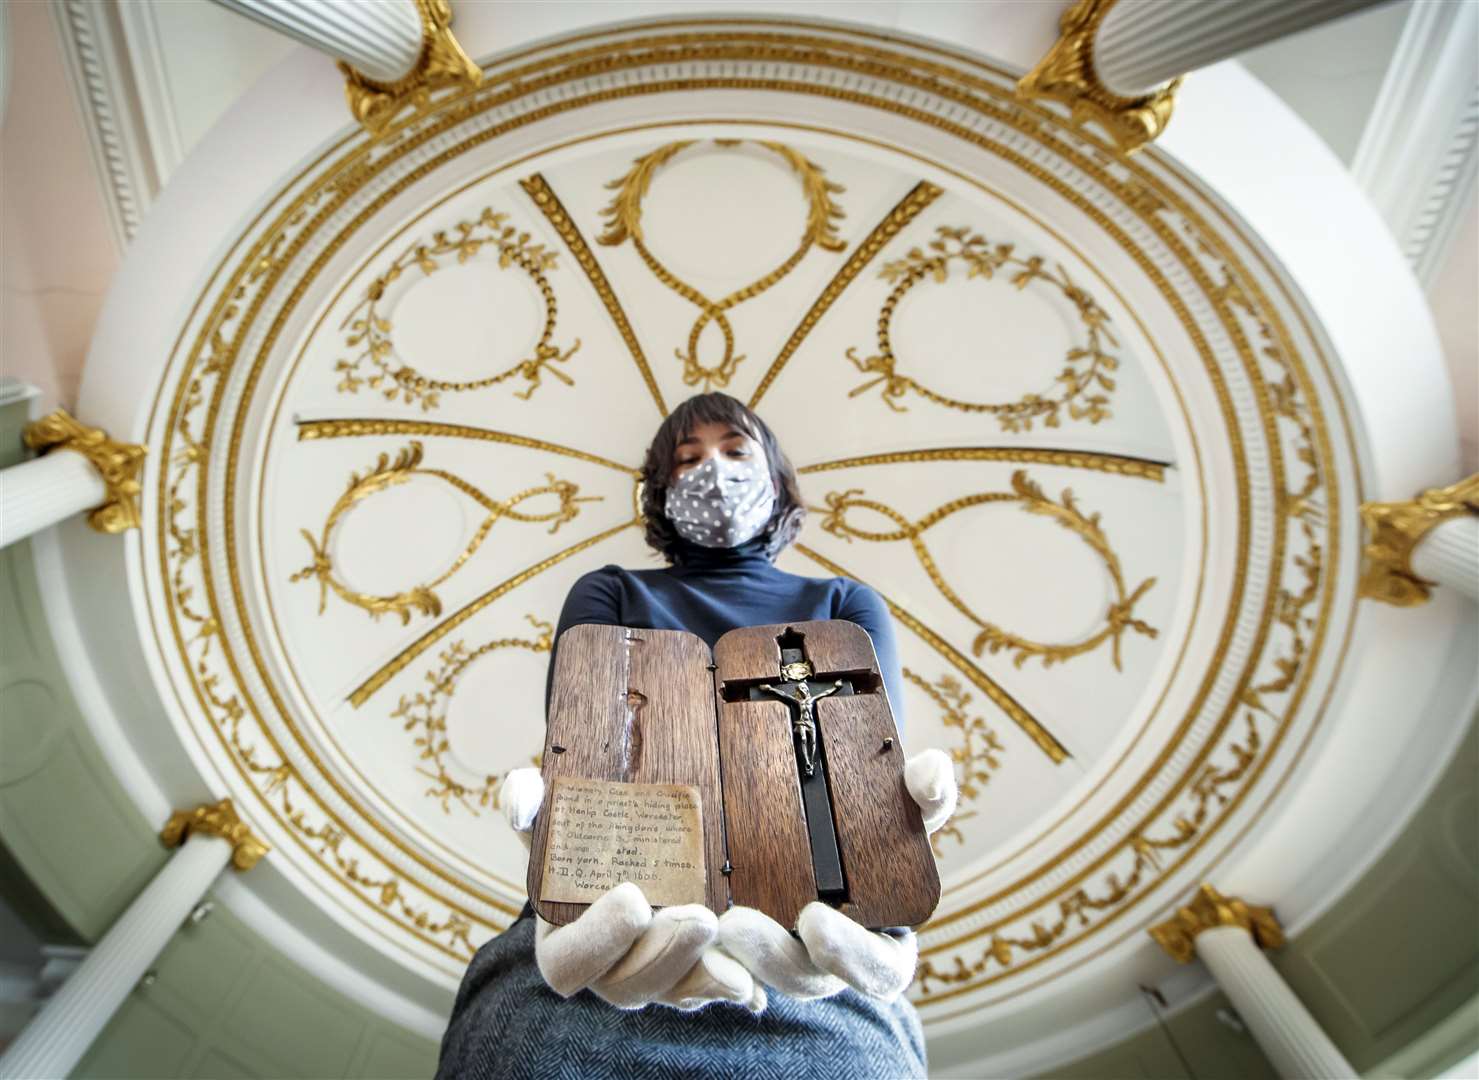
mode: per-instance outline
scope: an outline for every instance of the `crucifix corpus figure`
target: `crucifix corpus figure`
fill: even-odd
[[[817,735],[814,702],[842,690],[842,680],[835,681],[832,686],[821,693],[813,694],[807,679],[812,673],[811,665],[806,662],[786,664],[782,670],[782,676],[789,681],[780,685],[763,683],[759,688],[799,707],[793,711],[792,726],[801,765],[807,779],[815,774]]]

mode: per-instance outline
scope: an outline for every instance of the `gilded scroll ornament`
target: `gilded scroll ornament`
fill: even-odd
[[[422,49],[413,70],[398,81],[382,82],[369,78],[342,61],[337,64],[346,79],[346,96],[351,113],[373,138],[383,137],[397,116],[409,107],[420,113],[430,108],[432,91],[444,88],[471,88],[482,84],[482,70],[466,54],[451,32],[452,13],[449,0],[415,0],[422,26]]]
[[[547,484],[524,490],[505,500],[494,500],[463,479],[444,470],[422,468],[423,446],[414,440],[393,458],[382,452],[373,468],[363,475],[352,473],[345,491],[333,504],[318,538],[306,529],[300,530],[312,551],[312,562],[291,576],[290,582],[315,579],[320,583],[319,615],[324,613],[329,590],[348,602],[367,611],[373,620],[389,612],[400,616],[403,625],[408,624],[413,612],[434,617],[442,612],[441,600],[433,590],[460,570],[482,544],[498,519],[529,523],[550,521],[550,534],[579,515],[578,503],[601,500],[600,496],[577,497],[578,486],[547,473]],[[478,503],[488,514],[464,549],[444,572],[432,580],[391,595],[372,595],[349,588],[336,574],[331,551],[331,536],[349,509],[376,494],[420,475],[442,480]],[[544,514],[527,514],[514,508],[528,499],[545,494],[553,494],[559,502],[556,508]]]
[[[668,270],[646,245],[641,227],[642,204],[656,173],[696,142],[691,140],[667,144],[635,160],[626,175],[606,185],[617,193],[602,213],[607,220],[605,231],[597,238],[600,245],[617,246],[630,240],[639,256],[658,280],[700,309],[684,349],[675,349],[675,356],[684,364],[684,385],[703,384],[703,390],[727,386],[743,356],[735,353],[734,330],[726,313],[732,308],[767,291],[793,270],[814,246],[836,254],[847,246],[836,232],[836,221],[845,215],[833,198],[844,190],[841,185],[827,179],[822,168],[791,147],[774,142],[756,140],[755,144],[779,156],[800,179],[808,207],[807,223],[796,249],[784,262],[755,281],[714,302]],[[718,327],[724,341],[724,355],[716,365],[705,367],[698,358],[699,336],[712,321]],[[739,144],[740,140],[715,140],[716,145],[729,148]]]
[[[1263,766],[1287,719],[1289,703],[1316,650],[1323,616],[1318,605],[1328,596],[1327,552],[1319,537],[1312,500],[1320,490],[1335,494],[1326,484],[1318,452],[1320,433],[1284,338],[1253,299],[1256,294],[1219,259],[1224,281],[1209,293],[1229,316],[1240,321],[1268,374],[1267,390],[1272,412],[1294,436],[1288,459],[1304,468],[1304,476],[1279,500],[1279,528],[1302,540],[1302,548],[1291,562],[1301,582],[1281,584],[1270,623],[1283,638],[1260,665],[1262,672],[1241,689],[1235,702],[1244,722],[1238,738],[1231,723],[1214,759],[1202,764],[1170,813],[1155,828],[1149,820],[1130,836],[1111,864],[1101,864],[1092,881],[1059,895],[1055,910],[1046,907],[1029,922],[1030,933],[1014,932],[999,924],[986,928],[990,936],[969,961],[957,951],[949,965],[923,954],[916,983],[916,1001],[937,1002],[993,981],[1004,969],[1026,966],[1049,954],[1075,931],[1082,931],[1094,917],[1121,907],[1175,866],[1204,840],[1218,813],[1237,803]],[[1191,239],[1206,255],[1218,257],[1206,234],[1191,232]],[[954,915],[958,918],[975,910],[968,906]]]
[[[1195,959],[1195,937],[1203,931],[1219,927],[1239,927],[1249,932],[1258,946],[1264,949],[1280,948],[1285,942],[1283,930],[1271,908],[1250,904],[1240,899],[1225,897],[1209,884],[1203,884],[1189,905],[1180,908],[1174,918],[1151,928],[1149,932],[1155,941],[1173,958],[1183,964]]]
[[[795,354],[811,331],[851,284],[894,237],[942,194],[942,189],[922,179],[884,216],[864,240],[854,248],[842,266],[813,302],[773,361],[753,392],[748,404],[753,409]]]
[[[1039,657],[1045,667],[1094,651],[1107,641],[1111,643],[1113,665],[1122,671],[1121,640],[1128,629],[1153,639],[1159,631],[1134,615],[1134,607],[1157,580],[1148,577],[1132,590],[1127,590],[1119,560],[1102,528],[1098,514],[1085,515],[1068,489],[1056,503],[1021,469],[1012,474],[1010,492],[981,492],[951,500],[914,523],[884,503],[864,498],[861,488],[827,494],[820,527],[842,539],[881,542],[908,540],[927,575],[948,602],[980,629],[972,648],[973,653],[1008,651],[1019,668],[1030,657]],[[923,533],[946,518],[970,507],[995,503],[1017,503],[1024,511],[1045,516],[1079,536],[1100,558],[1109,574],[1115,594],[1099,630],[1080,642],[1057,644],[1037,642],[1007,631],[979,617],[944,578],[923,539]],[[868,509],[892,521],[898,528],[885,532],[864,530],[847,523],[846,516],[853,509]]]
[[[1420,577],[1412,567],[1412,553],[1430,530],[1448,519],[1466,514],[1479,514],[1479,473],[1448,487],[1425,490],[1413,500],[1389,503],[1364,503],[1359,512],[1370,536],[1364,551],[1365,565],[1360,585],[1360,596],[1399,606],[1415,606],[1427,601],[1436,583]]]
[[[1143,96],[1125,97],[1111,92],[1099,79],[1094,63],[1093,46],[1099,27],[1116,0],[1078,0],[1060,16],[1060,37],[1040,62],[1017,83],[1017,96],[1024,101],[1047,99],[1069,106],[1071,122],[1081,128],[1088,123],[1095,123],[1108,133],[1122,154],[1129,155],[1157,137],[1169,122],[1180,78]]]
[[[969,713],[972,697],[957,678],[945,673],[931,684],[909,667],[901,669],[905,678],[928,696],[939,709],[944,727],[957,731],[959,744],[948,751],[957,770],[960,806],[947,824],[931,834],[931,843],[937,857],[943,854],[940,846],[945,838],[952,838],[958,843],[965,843],[960,825],[977,815],[977,811],[965,809],[965,804],[975,801],[1000,764],[1005,748],[998,735],[982,716]]]
[[[269,846],[253,835],[248,825],[241,821],[230,798],[225,798],[214,804],[203,804],[191,810],[174,811],[160,834],[161,843],[170,848],[182,846],[192,834],[198,833],[220,837],[233,845],[232,865],[240,871],[250,870],[270,850]]]
[[[939,405],[969,413],[988,413],[996,416],[1005,432],[1029,431],[1037,418],[1049,427],[1060,427],[1065,406],[1069,418],[1095,424],[1110,417],[1109,396],[1117,386],[1111,374],[1120,364],[1104,347],[1119,345],[1108,328],[1108,316],[1091,296],[1075,284],[1060,263],[1055,274],[1044,271],[1044,259],[1038,256],[1019,257],[1011,243],[991,244],[986,238],[965,228],[939,227],[927,250],[917,247],[883,266],[879,276],[896,284],[881,309],[878,322],[878,354],[862,360],[852,348],[846,354],[861,373],[877,376],[849,391],[851,398],[881,384],[882,400],[896,411],[907,411],[898,401],[911,392]],[[1067,350],[1065,366],[1056,378],[1058,392],[1030,393],[1012,403],[978,403],[947,397],[896,371],[898,360],[892,344],[892,323],[898,303],[916,286],[924,281],[945,282],[954,263],[965,269],[967,279],[991,280],[999,273],[1010,273],[1009,283],[1020,291],[1036,281],[1055,287],[1074,307],[1087,335],[1083,344]]]
[[[85,457],[98,472],[106,487],[106,502],[90,511],[88,520],[93,529],[103,533],[118,534],[140,526],[138,501],[141,489],[139,478],[146,452],[145,446],[116,442],[100,429],[84,426],[61,408],[25,426],[23,440],[26,446],[43,454],[59,449],[73,451]]]
[[[403,720],[403,730],[415,732],[414,744],[418,749],[418,772],[434,782],[423,794],[440,802],[443,812],[449,815],[454,801],[476,817],[484,809],[498,809],[501,778],[488,774],[476,783],[463,783],[448,768],[447,714],[459,680],[468,667],[482,657],[501,649],[521,648],[535,653],[551,651],[554,627],[550,623],[525,615],[538,633],[533,639],[515,637],[492,640],[470,650],[463,641],[453,642],[439,654],[439,665],[423,674],[428,688],[401,697],[390,718]]]
[[[236,362],[259,367],[277,331],[269,326],[266,346],[250,354],[242,343],[261,326],[254,300],[297,270],[296,251],[312,251],[317,229],[409,153],[437,164],[465,151],[464,143],[437,155],[436,113],[406,125],[401,143],[358,144],[284,208],[239,262],[222,268],[222,287],[202,300],[214,304],[199,335],[182,349],[183,372],[169,420],[157,500],[162,535],[157,563],[166,581],[169,610],[201,712],[250,783],[270,781],[263,796],[284,832],[372,909],[373,925],[391,925],[465,962],[491,923],[435,896],[357,840],[356,826],[334,821],[316,790],[259,732],[272,704],[243,689],[238,669],[250,662],[220,629],[231,595],[199,573],[214,504],[203,497],[221,486],[207,450],[225,436],[229,397],[220,387]],[[701,27],[675,34],[657,50],[644,41],[559,59],[565,65],[550,75],[461,99],[470,115],[539,94],[538,118],[633,94],[656,93],[670,85],[698,89],[780,85],[788,64],[823,68],[826,84],[801,90],[925,123],[947,136],[981,145],[1024,168],[1034,167],[1030,155],[1070,155],[1110,192],[1121,178],[1100,172],[1104,159],[1042,112],[1015,108],[1000,71],[988,71],[969,92],[952,88],[935,67],[877,46],[846,52],[815,38],[797,42],[726,28],[719,36]],[[1208,762],[1245,752],[1241,767],[1222,766],[1228,781],[1202,823],[1183,839],[1169,824],[1182,815],[1189,794],[1181,787],[1114,849],[1036,907],[932,947],[938,971],[927,960],[930,1004],[975,991],[1005,974],[990,967],[998,942],[1010,938],[1033,952],[1017,969],[1045,960],[1101,928],[1194,853],[1243,801],[1296,716],[1294,707],[1321,652],[1331,609],[1328,564],[1339,565],[1339,531],[1317,521],[1316,544],[1292,492],[1271,531],[1275,536],[1276,567],[1280,597],[1259,625],[1260,641],[1279,642],[1289,617],[1290,648],[1258,650],[1257,670],[1276,663],[1286,695],[1282,704],[1269,692],[1268,739],[1238,747],[1231,719],[1221,719]],[[1330,457],[1325,421],[1297,346],[1287,342],[1286,367],[1295,403],[1321,439],[1305,439],[1268,466],[1277,484],[1291,463],[1307,465],[1317,482]],[[1204,259],[1182,252],[1179,220],[1196,239],[1198,216],[1169,184],[1151,178],[1167,205],[1153,214],[1130,207],[1131,219],[1177,251],[1222,318],[1232,318],[1224,298],[1206,289]],[[1064,200],[1117,234],[1118,226],[1073,183],[1044,172],[1040,178]],[[914,95],[944,97],[969,120],[926,114],[902,103]],[[1199,250],[1243,275],[1238,254],[1209,230]],[[1285,339],[1276,309],[1251,275],[1245,279],[1261,315]],[[1156,842],[1180,848],[1150,869],[1144,831],[1167,832]],[[1295,566],[1311,568],[1308,589],[1283,591],[1283,579]],[[1248,366],[1267,366],[1262,347],[1235,342]],[[1134,260],[1166,292],[1158,265],[1136,250]],[[601,79],[601,87],[585,96],[567,90],[579,78]],[[374,189],[389,196],[409,189],[411,180],[399,178]],[[239,310],[248,312],[241,332],[218,336]],[[1324,501],[1337,522],[1339,484],[1331,484]],[[328,261],[322,254],[302,269],[312,278]],[[494,600],[528,577],[524,573],[488,595]],[[454,893],[463,885],[432,867]],[[936,636],[931,641],[948,660],[954,653]],[[982,947],[992,945],[979,962],[964,949]],[[983,115],[993,127],[972,130]],[[1240,486],[1248,468],[1237,458]]]
[[[520,186],[533,201],[562,240],[597,294],[638,369],[660,415],[665,417],[669,411],[637,336],[615,292],[581,232],[544,176],[537,173],[520,181]]]
[[[347,349],[361,349],[356,356],[336,361],[335,370],[343,374],[336,388],[341,393],[356,393],[363,389],[379,392],[389,402],[419,403],[424,411],[439,407],[442,392],[467,392],[492,387],[518,375],[527,385],[514,395],[527,401],[540,386],[543,372],[573,386],[573,379],[552,364],[566,362],[581,346],[579,338],[564,352],[552,343],[559,305],[545,272],[556,266],[557,254],[532,241],[530,234],[507,224],[508,216],[485,207],[475,221],[460,221],[450,230],[437,230],[427,241],[414,243],[368,284],[362,301],[347,314],[340,327]],[[500,270],[518,267],[540,292],[545,308],[545,323],[531,356],[501,371],[476,380],[448,381],[430,378],[397,358],[392,338],[393,324],[381,309],[388,288],[414,267],[426,278],[440,270],[444,260],[454,255],[458,264],[465,264],[485,249],[496,253]]]

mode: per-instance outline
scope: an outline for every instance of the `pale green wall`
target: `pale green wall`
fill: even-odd
[[[46,626],[28,543],[0,550],[0,890],[34,933],[49,943],[89,943],[99,938],[170,856],[157,839],[163,822],[145,822],[104,761],[70,693]],[[153,966],[158,978],[150,985],[135,988],[73,1075],[80,1077],[430,1077],[436,1069],[437,1044],[385,1021],[300,969],[217,901],[213,915],[178,932]],[[24,402],[0,409],[0,468],[25,458],[18,434],[26,419]]]
[[[216,911],[199,923],[181,928],[155,964],[156,981],[134,991],[74,1073],[75,1077],[141,1077],[404,1078],[433,1076],[437,1059],[437,1045],[381,1019],[305,973],[218,903]]]
[[[1355,1068],[1366,1074],[1390,1075],[1377,1067],[1472,1004],[1479,991],[1479,720],[1478,716],[1435,789],[1396,842],[1337,905],[1270,958],[1291,987]],[[1165,1035],[1156,1028],[1045,1075],[1055,1077],[1259,1077],[1275,1075],[1250,1043],[1215,1020],[1215,1011],[1227,1003],[1220,995],[1177,1016],[1169,1026],[1192,1067],[1191,1074],[1180,1066]],[[1457,1024],[1445,1038],[1479,1049],[1479,1024]],[[1448,1055],[1435,1046],[1430,1067],[1439,1069],[1461,1056],[1456,1046]]]

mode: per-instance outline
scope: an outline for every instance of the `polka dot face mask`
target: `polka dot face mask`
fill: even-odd
[[[666,493],[665,513],[679,535],[692,543],[713,548],[738,546],[758,535],[768,522],[775,506],[773,484],[764,461],[723,460],[711,457],[680,475]]]

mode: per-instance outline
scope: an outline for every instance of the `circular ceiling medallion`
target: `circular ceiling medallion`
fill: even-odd
[[[1296,767],[1339,664],[1351,610],[1335,599],[1355,553],[1340,521],[1355,492],[1354,456],[1338,393],[1297,294],[1247,231],[1191,178],[1154,151],[1125,162],[1045,108],[1016,101],[1012,76],[977,61],[844,30],[738,22],[653,25],[545,47],[491,66],[483,85],[411,118],[377,141],[346,136],[281,185],[206,276],[159,391],[150,438],[157,529],[146,532],[142,568],[173,689],[189,704],[185,734],[320,902],[388,952],[456,984],[474,950],[520,909],[526,851],[496,816],[501,773],[538,760],[551,632],[573,579],[599,565],[656,566],[636,514],[638,464],[658,422],[690,393],[720,388],[757,408],[798,467],[811,515],[780,567],[796,574],[857,576],[886,598],[897,622],[907,693],[896,705],[909,746],[949,749],[963,785],[960,812],[934,840],[946,893],[923,937],[916,999],[932,1025],[1044,984],[1132,936],[1222,859]]]

